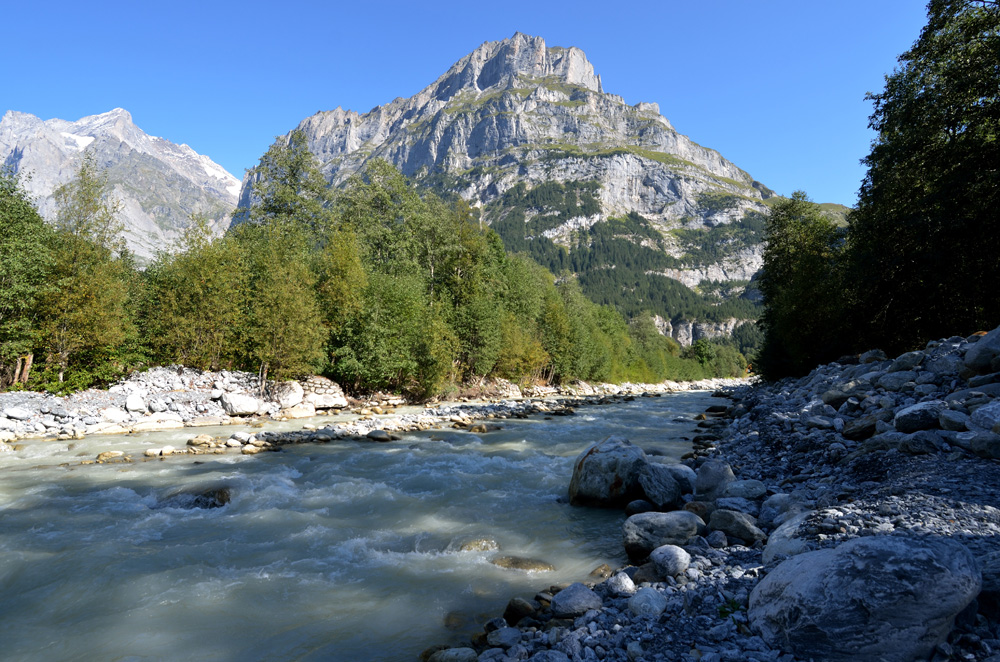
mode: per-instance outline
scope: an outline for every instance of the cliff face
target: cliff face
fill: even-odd
[[[761,266],[760,226],[773,192],[715,151],[701,146],[676,131],[654,103],[626,104],[621,97],[605,92],[602,80],[579,48],[547,47],[543,39],[518,33],[506,40],[483,44],[414,96],[396,99],[363,114],[338,108],[305,118],[299,125],[330,183],[340,185],[373,158],[388,160],[410,178],[444,193],[457,194],[481,210],[484,219],[498,231],[510,250],[529,252],[543,263],[562,248],[575,251],[612,220],[638,214],[639,231],[617,235],[637,248],[654,247],[660,258],[644,260],[645,279],[676,279],[692,290],[704,281],[749,281]],[[530,195],[538,186],[550,193],[557,184],[564,201],[584,190],[587,195],[556,209],[532,201],[552,196]],[[252,175],[243,182],[240,204],[251,204]],[[671,310],[656,310],[666,318],[676,317]],[[741,227],[745,219],[754,219],[751,230]],[[614,268],[605,255],[601,268]],[[513,210],[510,202],[514,197],[522,207]]]
[[[23,175],[30,175],[25,187],[35,197],[42,217],[53,219],[55,214],[54,191],[75,175],[85,150],[93,153],[97,164],[107,172],[112,196],[122,202],[121,219],[125,226],[125,239],[131,250],[140,258],[150,258],[159,250],[169,248],[187,226],[191,214],[204,214],[222,231],[227,227],[239,193],[239,180],[205,156],[198,154],[186,145],[177,145],[164,139],[147,135],[133,123],[130,113],[120,108],[103,114],[85,117],[74,122],[57,119],[44,121],[30,114],[8,111],[0,121],[0,163]]]

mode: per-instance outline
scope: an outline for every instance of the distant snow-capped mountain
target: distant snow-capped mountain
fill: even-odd
[[[164,139],[148,135],[136,126],[127,110],[117,108],[109,112],[72,121],[58,119],[44,120],[27,113],[8,111],[0,121],[0,163],[27,177],[25,188],[35,197],[41,215],[50,221],[55,215],[54,191],[74,177],[85,150],[93,153],[97,164],[107,172],[112,195],[122,202],[121,218],[125,227],[125,239],[131,250],[140,258],[150,258],[159,250],[169,248],[188,225],[192,214],[206,215],[220,232],[228,227],[230,214],[236,205],[241,181],[207,157],[197,153],[186,144],[178,145]]]

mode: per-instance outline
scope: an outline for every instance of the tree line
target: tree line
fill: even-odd
[[[991,0],[932,0],[928,5],[928,21],[914,45],[900,57],[882,92],[868,95],[874,106],[869,125],[876,133],[856,209],[848,216],[848,228],[838,229],[802,191],[776,205],[768,223],[761,290],[765,298],[765,341],[757,364],[769,378],[804,374],[817,364],[876,347],[893,354],[918,348],[931,339],[992,329],[1000,323],[1000,139],[1000,6]]]
[[[74,179],[57,192],[58,213],[54,225],[44,223],[16,175],[0,175],[0,218],[6,231],[0,239],[0,385],[65,392],[109,382],[137,368],[175,363],[202,369],[246,369],[273,380],[325,373],[353,393],[388,389],[422,397],[443,393],[453,384],[482,377],[501,377],[521,382],[650,381],[742,374],[747,363],[734,347],[703,342],[684,351],[672,340],[658,333],[649,314],[625,318],[613,308],[590,302],[574,278],[560,279],[525,255],[507,253],[499,236],[479,222],[478,213],[461,200],[447,201],[417,188],[385,161],[372,161],[340,190],[328,187],[301,131],[272,146],[252,172],[253,205],[235,211],[229,232],[215,238],[206,219],[194,217],[175,251],[163,253],[141,270],[121,240],[117,205],[108,195],[106,178],[88,155]]]

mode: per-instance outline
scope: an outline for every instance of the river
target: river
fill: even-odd
[[[582,580],[599,564],[622,565],[621,512],[572,507],[564,503],[574,460],[588,444],[610,434],[622,434],[645,448],[676,459],[690,449],[691,417],[717,401],[705,393],[689,392],[579,409],[576,416],[501,421],[504,429],[481,435],[451,429],[414,433],[390,444],[355,441],[287,446],[275,454],[178,456],[126,464],[79,465],[109,448],[135,452],[166,444],[181,446],[196,433],[227,435],[235,428],[183,430],[67,441],[24,441],[17,452],[0,454],[0,657],[11,661],[270,660],[413,660],[428,645],[464,641],[488,619],[500,614],[510,596],[529,596],[551,584]],[[178,490],[227,486],[232,501],[218,509],[189,508]],[[551,562],[556,571],[532,573],[502,569],[488,562],[499,553]],[[463,541],[491,537],[502,551],[460,552]]]

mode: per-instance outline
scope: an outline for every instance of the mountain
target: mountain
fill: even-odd
[[[220,231],[228,227],[230,213],[235,209],[240,181],[206,156],[200,155],[186,145],[177,145],[162,138],[147,135],[133,123],[131,115],[120,107],[109,112],[86,117],[74,122],[59,119],[43,120],[31,114],[9,111],[0,120],[0,163],[23,175],[31,175],[24,186],[36,199],[42,217],[52,220],[55,216],[54,190],[74,177],[85,150],[93,152],[97,165],[106,170],[112,195],[122,202],[121,219],[125,226],[126,242],[137,257],[148,259],[158,250],[170,247],[188,223],[191,214],[204,214]]]
[[[371,159],[384,158],[414,180],[446,195],[458,195],[477,207],[511,250],[527,252],[555,272],[572,271],[591,298],[618,306],[626,315],[648,310],[675,322],[702,320],[705,335],[733,329],[732,321],[755,317],[755,305],[742,297],[761,264],[761,238],[768,200],[774,193],[714,150],[702,147],[674,129],[655,103],[626,104],[621,97],[604,91],[603,81],[579,48],[547,47],[543,39],[519,34],[502,41],[486,42],[413,97],[397,99],[363,114],[338,108],[308,117],[299,124],[330,182],[339,186]],[[244,180],[240,204],[250,204],[253,175]]]

